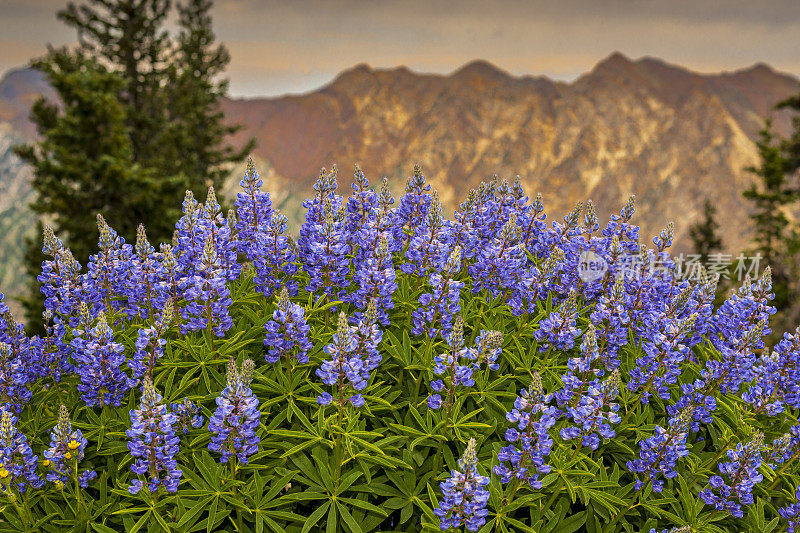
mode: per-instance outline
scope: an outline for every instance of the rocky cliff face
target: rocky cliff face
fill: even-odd
[[[700,216],[704,199],[711,198],[725,218],[723,229],[727,248],[739,251],[747,242],[747,219],[740,191],[751,182],[743,168],[757,161],[753,140],[775,102],[800,90],[797,79],[761,65],[732,73],[705,76],[650,58],[634,61],[615,53],[576,81],[568,84],[535,77],[514,77],[483,61],[470,63],[449,76],[415,74],[407,69],[375,70],[363,64],[343,73],[329,85],[311,94],[273,99],[232,100],[225,105],[230,119],[247,124],[238,139],[255,136],[259,143],[256,154],[269,161],[283,186],[299,194],[305,192],[321,167],[337,162],[346,182],[353,162],[358,162],[372,180],[386,174],[395,179],[407,176],[417,161],[451,207],[472,187],[493,174],[512,179],[518,174],[529,193],[542,192],[551,217],[559,216],[579,200],[594,199],[602,213],[619,208],[631,193],[638,195],[637,219],[647,234],[658,232],[670,220],[677,222],[677,242],[686,244],[688,227]],[[790,126],[789,116],[777,114],[776,129],[786,134]]]
[[[615,53],[571,84],[540,77],[515,77],[483,61],[472,62],[448,76],[417,74],[403,67],[381,71],[360,64],[317,91],[299,96],[228,100],[223,104],[229,120],[246,125],[233,139],[237,144],[252,136],[259,142],[254,154],[260,162],[267,187],[276,192],[275,199],[292,217],[322,167],[338,164],[342,191],[347,191],[353,163],[359,163],[373,183],[386,174],[400,190],[414,163],[420,163],[451,209],[473,187],[494,174],[513,180],[518,174],[530,195],[542,192],[551,219],[562,216],[576,201],[592,198],[602,214],[619,208],[630,194],[637,194],[637,220],[646,235],[655,234],[672,219],[677,225],[677,248],[687,250],[688,228],[700,216],[704,199],[709,198],[718,206],[726,248],[737,253],[748,241],[746,205],[739,194],[752,180],[744,168],[758,160],[753,141],[774,103],[800,90],[798,79],[761,65],[731,73],[703,75],[649,57],[634,61]],[[0,83],[0,137],[0,223],[15,229],[0,236],[0,287],[19,287],[13,260],[25,229],[33,225],[23,206],[31,175],[5,148],[13,139],[30,138],[35,134],[26,114],[36,95],[50,90],[37,73],[24,69],[8,74]],[[775,126],[780,134],[789,132],[790,116],[776,113]],[[227,189],[238,183],[238,169]]]

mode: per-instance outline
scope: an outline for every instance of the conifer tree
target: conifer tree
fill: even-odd
[[[118,97],[127,107],[125,121],[129,129],[133,161],[151,167],[153,159],[158,159],[163,147],[161,135],[167,126],[167,100],[165,96],[167,63],[167,56],[170,46],[169,35],[163,27],[171,7],[171,0],[86,0],[81,5],[70,2],[67,8],[58,12],[58,18],[77,30],[81,49],[100,59],[125,80]]]
[[[772,268],[774,299],[772,303],[781,311],[786,310],[793,302],[797,284],[793,282],[793,273],[797,271],[796,257],[800,244],[800,238],[796,227],[790,221],[785,212],[786,208],[798,200],[800,196],[797,189],[791,186],[787,179],[788,163],[780,144],[775,142],[769,118],[756,141],[760,157],[759,166],[747,167],[748,171],[757,176],[757,183],[743,192],[744,197],[752,202],[754,208],[750,217],[754,224],[754,253],[760,253],[763,261]]]
[[[721,238],[718,234],[719,224],[716,220],[716,209],[708,198],[704,204],[704,212],[703,219],[691,227],[689,231],[693,244],[693,248],[696,254],[700,255],[700,259],[703,264],[707,263],[709,255],[722,249],[723,244]]]
[[[134,163],[124,104],[116,97],[125,80],[85,53],[51,48],[45,57],[31,64],[42,72],[59,96],[59,103],[53,103],[41,98],[33,104],[31,116],[41,140],[31,145],[17,145],[15,153],[34,168],[33,188],[37,195],[31,206],[32,210],[46,219],[60,237],[69,244],[75,257],[84,265],[97,240],[96,213],[102,213],[112,226],[124,234],[135,234],[137,221],[150,217],[150,205],[157,201],[163,181],[154,179],[151,172]],[[40,236],[28,242],[26,266],[33,288],[43,259]],[[36,290],[23,302],[33,323],[41,311],[41,296]],[[165,216],[175,217],[177,211],[174,206]]]
[[[189,0],[177,5],[180,29],[168,74],[170,99],[168,108],[170,123],[164,143],[172,152],[165,152],[164,166],[175,165],[175,169],[184,175],[189,189],[196,191],[204,190],[211,184],[219,191],[230,169],[230,164],[241,162],[254,147],[253,139],[238,151],[223,143],[226,137],[239,130],[240,126],[224,125],[224,114],[220,107],[221,99],[227,92],[228,80],[220,78],[230,60],[230,55],[224,45],[215,43],[210,12],[213,5],[212,0]]]

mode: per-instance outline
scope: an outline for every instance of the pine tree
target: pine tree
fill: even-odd
[[[80,46],[87,53],[99,58],[122,77],[124,84],[119,96],[127,108],[125,121],[129,129],[133,161],[147,167],[158,157],[163,148],[161,136],[168,126],[165,72],[168,67],[166,56],[170,46],[169,35],[163,27],[172,6],[170,0],[88,0],[80,6],[70,1],[67,8],[58,12],[58,18],[77,30]],[[184,191],[175,191],[180,195]]]
[[[795,258],[800,240],[797,230],[791,223],[785,212],[786,207],[797,201],[799,197],[797,189],[791,187],[787,179],[788,163],[779,144],[775,142],[769,118],[760,133],[756,144],[760,157],[760,164],[746,169],[759,178],[758,182],[743,192],[743,196],[754,204],[754,209],[750,217],[754,224],[754,252],[760,253],[764,262],[772,268],[774,298],[773,303],[779,311],[787,309],[793,302],[795,290],[793,279],[793,274],[796,270]]]
[[[18,154],[36,169],[34,188],[39,195],[32,209],[54,224],[54,229],[83,264],[96,243],[95,215],[100,211],[125,240],[133,241],[138,223],[146,223],[149,237],[156,242],[170,239],[186,189],[202,195],[209,184],[220,186],[231,163],[242,159],[253,143],[238,152],[224,145],[225,137],[239,128],[225,125],[220,103],[228,84],[218,79],[230,59],[224,47],[214,45],[209,1],[188,0],[179,9],[181,31],[176,41],[163,29],[171,8],[171,0],[86,0],[81,6],[71,2],[57,17],[76,29],[80,42],[76,50],[52,50],[31,65],[45,73],[58,95],[60,103],[38,101],[31,114],[42,140],[18,149]],[[26,253],[29,272],[34,279],[41,263],[41,245],[33,240]],[[34,293],[27,304],[29,321],[37,320],[39,295]]]
[[[693,248],[696,254],[700,255],[700,259],[703,264],[707,263],[709,255],[722,249],[723,244],[721,238],[718,234],[719,224],[715,218],[717,211],[709,199],[706,199],[704,205],[704,218],[689,229],[690,237],[693,243]]]
[[[94,58],[62,48],[50,50],[45,58],[33,62],[32,66],[44,73],[48,81],[59,96],[59,104],[41,98],[34,104],[31,115],[41,139],[36,145],[20,145],[14,150],[21,158],[34,167],[35,175],[32,186],[38,195],[31,206],[36,213],[53,218],[51,224],[59,236],[68,242],[76,258],[84,263],[96,241],[95,216],[101,212],[111,225],[123,235],[135,235],[137,223],[151,215],[150,206],[152,198],[160,195],[159,184],[150,173],[133,162],[132,150],[124,105],[116,97],[123,84],[122,78],[104,67]]]
[[[800,167],[800,114],[794,116],[792,120],[793,126],[793,131],[790,137],[783,142],[782,147],[787,163],[787,172],[796,172]],[[780,102],[776,107],[778,109],[784,109],[800,113],[800,93]]]
[[[15,146],[15,153],[34,168],[33,188],[37,195],[30,208],[45,219],[71,248],[75,257],[84,264],[97,241],[96,214],[101,212],[111,225],[127,236],[135,234],[137,221],[151,218],[151,205],[158,201],[164,181],[154,179],[152,173],[134,164],[125,107],[116,96],[124,85],[123,79],[100,64],[98,60],[83,53],[51,48],[45,57],[33,62],[32,66],[42,72],[59,97],[58,104],[41,98],[33,105],[31,115],[40,139],[36,144]],[[42,258],[40,238],[31,240],[26,255],[28,272],[32,281],[39,274]],[[41,298],[37,290],[23,303],[29,312],[29,319],[35,321],[41,311]],[[165,215],[176,217],[177,208]]]
[[[230,60],[230,55],[224,46],[215,42],[210,11],[213,5],[213,0],[188,0],[177,6],[180,30],[173,56],[172,66],[168,72],[170,126],[164,143],[173,150],[165,154],[167,158],[164,164],[177,163],[176,170],[185,176],[188,189],[198,192],[213,184],[219,191],[230,170],[230,164],[241,162],[254,147],[253,139],[238,151],[224,144],[226,137],[238,131],[242,127],[224,125],[224,115],[220,107],[221,100],[227,92],[228,80],[220,78]]]

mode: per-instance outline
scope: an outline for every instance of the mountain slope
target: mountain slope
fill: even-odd
[[[418,161],[451,206],[470,188],[493,174],[510,178],[519,174],[529,193],[542,192],[552,216],[558,216],[578,200],[593,198],[603,212],[620,207],[629,194],[638,194],[638,221],[650,235],[658,231],[670,220],[677,221],[677,242],[686,244],[688,228],[700,215],[705,197],[712,198],[722,213],[732,213],[724,227],[726,247],[738,251],[747,244],[747,220],[740,192],[752,179],[742,168],[757,161],[753,141],[772,105],[799,90],[798,80],[762,65],[731,73],[703,75],[650,58],[633,61],[616,52],[570,85],[542,78],[515,77],[483,61],[472,62],[448,76],[416,74],[405,68],[378,71],[363,64],[345,72],[323,89],[306,95],[269,99],[232,100],[225,105],[230,119],[247,124],[238,141],[254,135],[259,141],[256,154],[269,161],[287,189],[299,193],[307,191],[319,168],[337,162],[347,182],[352,162],[358,162],[373,180],[384,174],[396,179],[409,175],[413,163]],[[776,114],[776,129],[785,135],[791,126],[788,114]]]

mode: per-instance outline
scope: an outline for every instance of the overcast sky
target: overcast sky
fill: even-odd
[[[428,0],[314,0],[217,0],[213,12],[216,34],[231,50],[232,60],[228,72],[233,96],[268,96],[312,90],[330,81],[337,73],[363,61],[377,68],[405,65],[416,71],[447,73],[474,59],[486,59],[515,74],[542,74],[568,81],[592,68],[595,63],[616,50],[634,58],[649,55],[702,72],[734,70],[762,61],[782,71],[800,75],[800,0],[630,0],[484,1]],[[46,43],[59,45],[76,41],[74,32],[56,19],[55,12],[66,5],[66,0],[0,0],[0,72],[26,64],[27,60],[44,52]]]

